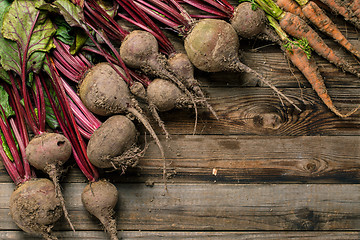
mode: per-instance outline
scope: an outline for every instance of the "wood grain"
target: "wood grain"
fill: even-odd
[[[227,136],[210,135],[206,136],[179,135],[173,137],[168,143],[162,138],[165,149],[169,177],[171,182],[192,182],[211,183],[215,181],[223,183],[254,182],[297,182],[340,183],[348,182],[357,184],[360,180],[360,138],[356,136],[315,136],[285,137]],[[163,161],[160,157],[157,147],[151,142],[144,157],[140,159],[137,167],[128,171],[125,175],[121,176],[118,171],[105,175],[117,182],[162,182],[162,171]],[[64,181],[69,182],[84,182],[85,179],[81,172],[72,170]],[[2,166],[0,178],[1,182],[11,182],[10,178],[6,174]],[[217,169],[217,175],[213,174],[213,169]]]
[[[329,111],[318,98],[312,89],[282,89],[283,93],[292,99],[303,112],[296,111],[292,105],[279,99],[270,89],[264,88],[253,88],[212,88],[204,90],[208,93],[210,99],[209,101],[221,119],[219,121],[215,120],[205,109],[200,109],[197,133],[205,135],[210,134],[241,134],[271,136],[289,136],[312,135],[359,135],[359,119],[360,111],[350,117],[345,119],[341,119]],[[175,110],[165,113],[160,114],[167,128],[171,135],[184,134],[189,134],[193,131],[195,115],[193,109],[185,109],[183,110]],[[329,93],[333,98],[334,103],[342,112],[346,112],[356,107],[360,104],[360,95],[358,90],[354,88],[330,88]],[[162,133],[160,129],[156,127],[156,123],[152,123],[160,135]]]
[[[119,203],[116,211],[119,230],[205,231],[210,231],[287,230],[345,230],[356,231],[360,230],[360,184],[250,184],[169,184],[167,193],[162,184],[149,187],[144,184],[117,184],[119,191]],[[93,231],[101,229],[97,220],[85,212],[81,203],[80,196],[85,184],[78,183],[64,184],[64,195],[72,221],[76,229]],[[0,230],[13,230],[17,228],[8,214],[7,204],[14,185],[9,183],[1,183],[0,204]],[[71,230],[65,221],[60,221],[55,227],[59,230]]]
[[[274,83],[278,87],[291,87],[295,88],[304,86],[309,87],[310,85],[300,72],[288,61],[280,50],[274,50],[274,46],[269,47],[269,49],[259,50],[251,52],[255,50],[245,50],[242,54],[243,63],[249,66]],[[222,72],[218,73],[211,73],[207,74],[197,71],[197,76],[199,80],[204,86],[221,87],[226,86],[230,87],[241,86],[253,86],[257,84],[264,86],[255,77],[249,74],[241,73],[226,73]],[[312,56],[316,60],[320,72],[328,87],[344,87],[359,86],[359,78],[351,74],[343,72],[325,60],[316,55]],[[349,60],[354,66],[358,66],[357,61],[351,58]]]
[[[339,119],[324,106],[301,73],[290,64],[277,46],[269,42],[240,39],[241,60],[264,76],[296,103],[303,111],[297,112],[289,103],[281,101],[273,92],[251,75],[242,73],[206,73],[196,70],[196,75],[215,110],[222,120],[217,121],[204,110],[200,109],[197,135],[191,135],[194,123],[194,111],[190,109],[175,110],[161,114],[172,137],[169,141],[165,140],[159,128],[155,129],[165,147],[167,161],[168,193],[164,190],[162,175],[163,162],[153,141],[146,134],[148,149],[136,168],[131,168],[123,175],[116,171],[101,171],[101,176],[109,179],[117,185],[120,195],[116,213],[120,239],[251,239],[257,240],[300,239],[328,240],[343,239],[360,240],[360,112],[347,119]],[[55,234],[61,239],[108,239],[98,221],[87,213],[81,204],[80,195],[87,181],[72,160],[68,165],[69,171],[62,181],[66,202],[73,222],[78,231],[73,233],[63,218],[55,227]],[[342,111],[347,111],[360,104],[360,79],[335,68],[332,64],[317,55],[313,54],[335,104]],[[8,200],[15,186],[0,162],[0,239],[12,240],[17,239],[40,240],[19,230],[9,215]],[[330,15],[350,41],[359,46],[359,32],[339,16]],[[330,46],[356,68],[360,69],[359,62],[330,39],[321,34]],[[170,37],[179,51],[184,51],[182,40],[170,33]],[[143,147],[145,139],[143,126],[136,124],[141,134],[139,142]],[[228,0],[234,5],[238,5],[238,0]],[[37,173],[41,178],[46,176],[42,173]]]
[[[208,232],[196,232],[192,231],[182,232],[177,231],[173,232],[161,231],[122,231],[118,233],[118,238],[123,240],[130,239],[144,239],[148,240],[169,239],[192,239],[190,240],[199,239],[206,239],[211,240],[215,239],[230,240],[236,239],[245,240],[274,240],[285,239],[296,240],[305,238],[309,240],[321,240],[325,239],[330,240],[358,240],[360,236],[359,232],[340,231],[336,232],[319,231],[303,232],[290,232],[292,231],[282,232],[274,231],[268,232],[264,231],[260,232],[256,231],[252,232],[218,232],[214,231]],[[54,234],[60,239],[70,240],[75,239],[101,240],[106,239],[106,233],[99,231],[78,231],[74,233],[66,231],[56,231]],[[43,238],[33,236],[19,231],[2,231],[0,234],[0,239],[7,240],[18,240],[22,239],[31,240],[39,240]]]

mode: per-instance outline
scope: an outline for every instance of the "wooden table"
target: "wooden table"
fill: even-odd
[[[266,42],[242,40],[243,62],[258,71],[269,79],[301,108],[303,112],[298,112],[290,104],[281,101],[270,89],[259,84],[253,76],[246,74],[224,73],[210,74],[195,72],[221,120],[217,121],[204,110],[200,111],[196,135],[192,135],[195,113],[191,110],[177,110],[161,114],[171,135],[168,142],[156,127],[166,151],[168,179],[168,193],[164,188],[162,173],[163,162],[153,141],[147,136],[149,147],[137,166],[121,176],[119,172],[101,173],[117,185],[120,197],[116,212],[119,234],[122,239],[309,239],[360,239],[360,174],[360,112],[347,119],[339,119],[324,106],[301,74],[286,59],[278,47]],[[73,233],[64,219],[54,227],[54,233],[61,239],[108,239],[98,221],[87,213],[81,204],[80,195],[86,183],[86,179],[76,167],[71,167],[62,184],[71,218],[77,231]],[[360,79],[342,72],[314,53],[316,60],[335,103],[343,112],[360,104]],[[14,187],[4,168],[0,164],[0,239],[41,239],[24,233],[17,228],[9,215],[8,202]],[[339,17],[333,17],[345,34],[356,44],[360,35]],[[354,58],[344,53],[343,49],[327,39],[328,43],[360,69]],[[139,129],[142,134],[140,142],[144,142],[144,130],[139,124]]]

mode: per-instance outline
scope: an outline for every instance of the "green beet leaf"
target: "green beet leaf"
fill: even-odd
[[[26,74],[31,71],[38,73],[41,69],[45,58],[45,53],[50,51],[54,46],[52,42],[52,37],[56,30],[47,15],[46,11],[40,11],[37,7],[45,3],[43,0],[38,1],[22,0],[15,0],[4,14],[2,24],[2,35],[0,38],[0,50],[1,64],[5,70],[12,70],[21,76]],[[26,63],[25,69],[22,63]]]
[[[69,25],[73,27],[86,28],[86,26],[84,23],[84,17],[82,9],[78,6],[72,3],[71,1],[67,0],[57,0],[52,3],[52,4],[64,18]]]
[[[0,67],[0,79],[3,80],[9,84],[11,84],[11,81],[9,76],[7,72],[4,68]]]
[[[72,44],[66,44],[71,45],[70,52],[72,54],[76,54],[86,42],[88,38],[86,34],[83,29],[87,28],[84,23],[84,19],[83,10],[78,6],[74,4],[68,0],[57,0],[50,4],[48,3],[41,6],[40,8],[51,12],[55,12],[63,16],[68,25],[76,29],[75,34],[75,38]],[[63,29],[58,29],[62,35],[66,29],[62,28]]]
[[[73,37],[70,33],[72,30],[71,26],[67,24],[67,22],[60,16],[59,16],[55,18],[54,19],[53,21],[56,26],[56,31],[55,38],[68,45],[72,45],[74,42],[74,35]]]
[[[15,113],[11,106],[10,107],[9,100],[9,96],[5,90],[1,85],[0,87],[0,104],[4,110],[6,117],[7,118],[8,118],[15,115]]]

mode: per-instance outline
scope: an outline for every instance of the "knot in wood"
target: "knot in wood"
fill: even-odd
[[[253,122],[255,126],[260,127],[266,129],[271,129],[275,130],[279,129],[282,124],[282,121],[281,116],[275,113],[264,113],[256,115],[253,118]]]
[[[302,170],[306,172],[306,174],[312,175],[312,176],[316,175],[320,175],[324,170],[328,168],[328,164],[326,161],[317,159],[311,159],[313,160],[305,161],[302,165]]]

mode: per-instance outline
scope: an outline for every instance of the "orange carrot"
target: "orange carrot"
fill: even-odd
[[[360,77],[360,73],[355,69],[347,62],[343,59],[337,56],[336,54],[312,28],[303,20],[299,17],[289,12],[284,12],[278,18],[281,28],[290,35],[296,38],[300,39],[305,38],[308,40],[309,44],[314,50],[316,52],[323,57],[328,60],[335,65],[348,72]]]
[[[275,0],[276,4],[285,11],[288,12],[290,12],[300,17],[305,20],[306,18],[304,14],[301,9],[301,8],[295,1],[291,0]]]
[[[353,16],[352,12],[347,8],[346,3],[345,5],[342,1],[334,0],[319,0],[322,2],[326,5],[334,12],[343,16],[345,19],[346,20],[352,23],[356,27],[359,29],[360,29],[360,21],[357,17]]]
[[[355,108],[346,114],[342,114],[335,106],[330,97],[328,93],[323,79],[319,71],[315,61],[312,58],[308,59],[308,57],[303,50],[299,47],[295,45],[291,45],[291,48],[286,48],[286,53],[291,61],[302,73],[312,86],[315,91],[320,98],[327,107],[338,116],[344,118],[349,116],[355,113],[360,107]]]
[[[347,1],[349,2],[349,6],[348,7],[352,12],[352,16],[356,17],[356,18],[360,19],[360,0],[353,0],[351,1]]]
[[[334,113],[338,116],[343,118],[348,117],[356,112],[360,107],[360,105],[352,110],[346,114],[342,114],[335,106],[330,97],[328,93],[323,79],[319,71],[315,61],[309,54],[311,50],[307,44],[301,41],[295,41],[290,40],[288,36],[281,27],[279,23],[272,17],[268,15],[267,17],[269,21],[270,26],[272,26],[278,35],[280,40],[282,41],[281,48],[293,64],[293,65],[299,69],[311,85],[317,94],[326,106]]]
[[[360,53],[346,38],[337,27],[335,24],[325,13],[317,4],[311,1],[304,1],[296,0],[301,6],[302,12],[305,16],[308,19],[320,30],[325,33],[331,37],[342,46],[355,56],[360,59]],[[287,1],[293,1],[289,0]]]
[[[285,11],[290,12],[298,16],[304,20],[309,20],[321,31],[325,33],[331,37],[342,46],[355,56],[360,59],[360,53],[346,38],[341,32],[335,24],[318,5],[314,2],[306,0],[295,0],[297,1],[289,0],[276,0],[276,4],[280,7]],[[353,5],[357,4],[358,1],[360,6],[360,0],[355,0],[350,4]],[[356,9],[357,5],[352,7]]]

